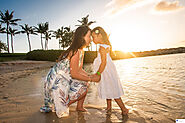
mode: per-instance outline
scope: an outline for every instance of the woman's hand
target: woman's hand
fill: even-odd
[[[94,74],[90,76],[93,83],[94,82],[99,82],[101,80],[101,76],[96,74]]]

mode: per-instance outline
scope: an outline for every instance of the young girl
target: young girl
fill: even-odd
[[[117,73],[116,68],[110,56],[111,46],[107,35],[103,28],[99,27],[97,27],[93,29],[91,33],[92,33],[93,41],[95,44],[99,44],[99,50],[97,58],[94,61],[93,66],[95,71],[97,71],[97,74],[102,76],[98,87],[98,93],[100,97],[100,98],[108,100],[107,101],[107,106],[106,110],[109,111],[111,110],[111,102],[113,98],[121,109],[122,110],[122,114],[124,115],[128,114],[129,111],[125,106],[121,99],[122,94],[123,96],[123,91],[122,86],[120,82],[119,77]]]
[[[73,103],[77,101],[77,105],[76,110],[81,111],[87,111],[83,108],[83,104],[87,93],[87,82],[90,81],[98,82],[100,80],[100,76],[96,75],[92,75],[90,76],[82,69],[83,63],[83,59],[84,53],[83,48],[90,44],[91,38],[90,39],[91,34],[91,30],[86,26],[82,26],[77,28],[74,34],[73,40],[71,45],[70,46],[65,52],[60,55],[58,61],[49,71],[44,82],[44,106],[40,108],[41,113],[42,112],[48,112],[52,111],[56,113],[59,118],[61,117],[68,116],[69,114],[69,109],[68,107]]]

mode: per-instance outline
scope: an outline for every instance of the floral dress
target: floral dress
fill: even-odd
[[[62,60],[54,65],[49,71],[44,82],[44,106],[40,108],[40,111],[43,112],[56,112],[56,113],[59,118],[64,117],[69,115],[69,107],[66,105],[68,104],[70,100],[75,100],[87,90],[87,82],[74,79],[71,78],[70,71],[70,62],[67,58],[63,60]],[[80,55],[80,60],[82,60],[82,55]]]

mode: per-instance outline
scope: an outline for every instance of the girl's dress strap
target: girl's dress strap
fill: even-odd
[[[111,46],[104,44],[99,44],[99,46],[101,46],[105,48],[105,49]]]

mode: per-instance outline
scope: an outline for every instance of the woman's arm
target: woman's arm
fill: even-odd
[[[79,72],[80,72],[80,74],[88,76],[91,74],[88,74],[85,70],[84,71],[82,67]]]
[[[107,55],[106,50],[104,47],[100,47],[99,51],[101,56],[101,63],[97,72],[98,72],[102,73],[104,70],[106,66],[106,58],[107,60],[106,56],[107,57],[106,53]]]
[[[83,64],[84,56],[84,52],[83,50],[83,54],[80,67],[79,72],[84,75],[88,76],[89,75],[83,68]]]

